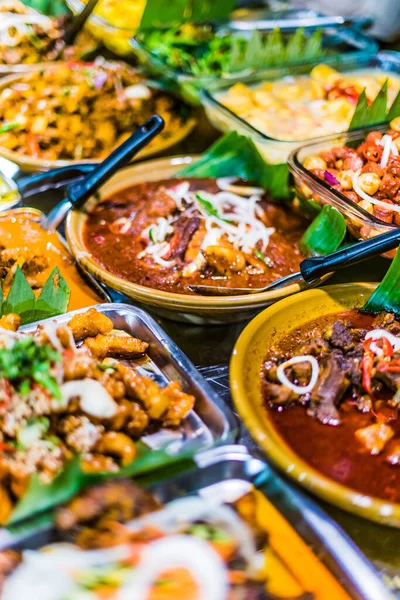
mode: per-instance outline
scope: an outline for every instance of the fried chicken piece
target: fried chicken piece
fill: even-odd
[[[163,395],[168,398],[169,404],[167,412],[163,418],[163,426],[178,426],[193,408],[196,399],[191,395],[185,393],[182,390],[179,382],[175,381],[163,388]]]
[[[12,313],[10,313],[0,318],[0,328],[10,331],[12,331],[16,332],[19,328],[21,324],[21,319],[19,315]]]
[[[85,345],[91,352],[94,357],[100,360],[108,356],[115,355],[126,358],[132,358],[144,354],[149,344],[136,338],[128,336],[118,336],[110,334],[106,335],[99,334],[95,337],[87,338],[84,343]]]
[[[94,337],[100,334],[109,334],[113,329],[113,323],[108,317],[99,312],[95,309],[91,308],[87,312],[74,315],[68,324],[68,325],[72,332],[74,339],[82,339],[90,337]]]
[[[149,423],[149,417],[143,408],[136,402],[131,401],[127,399],[123,399],[118,405],[117,413],[110,419],[108,425],[111,430],[116,431],[124,430],[132,437],[139,437],[147,427]]]
[[[121,364],[117,365],[118,370],[126,387],[127,395],[132,398],[140,401],[144,406],[150,418],[157,420],[161,418],[167,410],[171,399],[158,384],[149,378],[141,376],[133,369],[131,369]]]

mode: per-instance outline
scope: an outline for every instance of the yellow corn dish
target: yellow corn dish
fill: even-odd
[[[239,82],[234,85],[225,93],[218,96],[218,101],[257,130],[271,138],[283,141],[299,141],[345,131],[348,128],[360,95],[365,88],[368,101],[372,103],[384,82],[388,79],[388,100],[390,105],[400,89],[400,79],[378,71],[364,71],[342,74],[328,66],[323,64],[315,66],[310,74],[270,81],[252,87]]]

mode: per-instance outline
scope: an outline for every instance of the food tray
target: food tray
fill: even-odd
[[[297,195],[302,199],[307,200],[311,198],[320,204],[329,204],[342,213],[346,220],[346,224],[353,235],[359,239],[365,239],[391,231],[398,226],[385,223],[359,206],[344,195],[331,187],[308,170],[304,168],[303,163],[307,157],[327,150],[334,146],[350,144],[352,147],[357,146],[364,141],[369,132],[376,131],[384,133],[388,130],[388,126],[375,126],[363,128],[340,135],[336,134],[318,139],[311,143],[304,145],[290,155],[288,162],[289,169],[293,175]],[[393,252],[388,254],[393,257]]]
[[[313,142],[312,138],[308,140],[284,141],[270,137],[252,126],[225,106],[219,100],[220,96],[230,88],[234,82],[225,81],[206,88],[201,91],[201,97],[207,114],[212,124],[221,131],[225,132],[235,130],[244,135],[251,137],[262,155],[266,162],[274,164],[285,163],[291,152],[307,143]],[[384,51],[372,56],[361,56],[356,60],[347,61],[343,63],[336,61],[330,62],[331,66],[343,72],[360,71],[365,70],[369,72],[376,71],[400,76],[400,55],[396,52]],[[256,86],[265,81],[280,79],[289,75],[291,76],[308,74],[316,64],[311,64],[272,70],[261,74],[254,75],[248,78],[243,77],[242,81],[251,86]]]
[[[233,416],[216,393],[177,346],[145,311],[130,305],[105,303],[94,307],[100,312],[110,318],[114,325],[115,329],[122,330],[148,343],[147,362],[141,359],[136,363],[138,372],[155,380],[161,387],[172,381],[179,381],[184,391],[193,395],[196,399],[195,408],[185,420],[180,430],[163,430],[157,433],[142,437],[141,441],[153,449],[167,448],[172,455],[209,446],[220,441],[226,441],[234,435],[235,421]],[[38,323],[57,322],[61,325],[66,325],[73,315],[84,312],[84,309],[71,312]],[[20,329],[29,333],[35,331],[38,324],[34,323]]]
[[[244,446],[227,446],[199,452],[195,458],[196,466],[168,480],[162,479],[149,487],[164,502],[168,502],[177,497],[192,494],[198,494],[219,503],[225,501],[232,501],[249,491],[254,483],[263,493],[267,499],[284,517],[303,539],[312,548],[314,553],[341,584],[353,600],[388,600],[392,598],[374,568],[344,532],[309,499],[276,476],[272,470],[260,460],[251,456]],[[10,532],[4,529],[0,530],[0,551],[8,548],[21,549],[34,549],[57,540],[55,531],[49,523],[40,525],[39,521],[33,521],[22,531]]]
[[[196,76],[183,73],[170,67],[148,50],[144,44],[135,37],[129,41],[133,52],[146,69],[164,83],[167,89],[180,94],[184,100],[195,105],[200,104],[200,90],[207,88],[217,81],[219,86],[223,81],[230,86],[237,82],[248,79],[249,72],[210,76]],[[353,28],[322,27],[323,46],[330,54],[321,58],[321,62],[328,64],[342,65],[356,61],[368,59],[372,55],[378,51],[378,45],[372,39],[365,36]],[[241,30],[237,25],[242,21],[228,22],[224,26],[217,29],[217,33],[222,35],[231,33],[235,37],[250,37],[253,29]],[[281,72],[286,69],[309,62],[299,57],[299,61],[288,66],[283,64],[266,69],[264,68],[251,71],[251,74],[259,76],[263,75],[268,78],[273,77],[276,71]],[[269,27],[262,27],[262,33],[267,34],[277,27],[271,19]],[[294,17],[292,30],[296,29]],[[306,25],[305,29],[310,30]]]

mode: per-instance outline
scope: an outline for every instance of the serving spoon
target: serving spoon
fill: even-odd
[[[100,0],[89,0],[80,13],[74,17],[70,26],[66,28],[62,37],[63,47],[68,46],[73,44],[77,36],[83,28],[86,22],[92,13],[99,1]]]
[[[260,293],[277,289],[284,287],[292,283],[303,282],[310,284],[314,283],[322,276],[359,263],[395,248],[400,245],[400,228],[395,228],[394,230],[344,248],[325,256],[314,257],[308,258],[302,261],[299,272],[293,273],[274,282],[264,287],[260,288],[241,287],[229,288],[221,286],[199,285],[188,285],[189,289],[197,294],[213,296],[228,296]]]
[[[147,122],[142,125],[124,142],[118,147],[102,162],[94,167],[92,171],[82,179],[67,186],[65,192],[65,196],[48,214],[41,223],[43,228],[47,230],[55,230],[65,217],[71,208],[81,208],[90,197],[118,170],[128,164],[137,153],[150,143],[155,136],[163,130],[164,126],[164,121],[160,116],[154,115]]]

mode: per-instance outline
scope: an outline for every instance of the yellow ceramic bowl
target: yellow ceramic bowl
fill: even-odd
[[[307,288],[309,285],[292,284],[281,289],[248,295],[230,296],[195,296],[156,290],[136,284],[116,276],[100,266],[87,252],[83,239],[83,230],[87,215],[80,211],[74,211],[69,214],[66,225],[66,234],[72,252],[82,268],[110,287],[143,304],[150,306],[160,314],[176,320],[190,322],[196,324],[219,324],[244,320],[252,317],[261,309],[278,300]],[[120,171],[101,188],[99,198],[104,198],[132,185],[147,181],[155,181],[170,178],[186,164],[191,163],[196,157],[185,156],[154,160],[128,167]],[[93,198],[88,203],[89,210],[99,201]]]
[[[292,330],[311,320],[327,314],[333,314],[348,309],[362,307],[377,285],[370,282],[327,286],[322,289],[307,291],[281,301],[259,314],[245,329],[238,340],[233,351],[230,366],[230,382],[234,403],[245,424],[253,437],[271,461],[296,482],[325,500],[341,508],[365,518],[400,528],[400,504],[393,504],[376,498],[361,494],[319,473],[298,456],[294,452],[276,429],[263,405],[260,373],[268,348]]]
[[[29,172],[44,171],[61,167],[77,165],[84,163],[87,164],[95,164],[101,162],[101,159],[67,160],[62,159],[54,160],[37,159],[23,154],[19,152],[10,151],[0,145],[0,156],[17,164],[23,170]],[[182,141],[189,135],[196,125],[196,121],[193,117],[189,117],[187,121],[177,130],[167,137],[156,139],[148,146],[143,149],[137,156],[135,160],[152,156],[163,152]],[[11,84],[24,77],[23,73],[18,75],[12,75],[0,78],[0,92]],[[49,68],[57,68],[53,62]],[[38,70],[38,65],[31,70]]]

